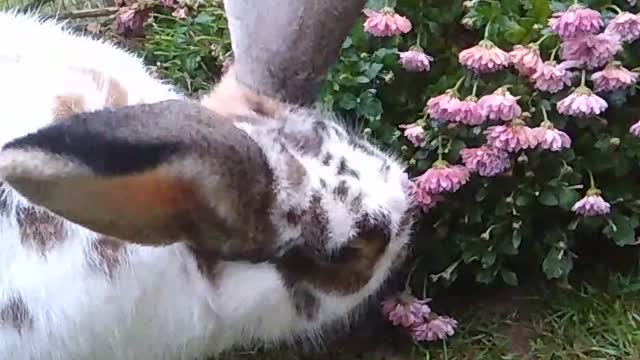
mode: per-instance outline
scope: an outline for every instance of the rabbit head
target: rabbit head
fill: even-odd
[[[292,293],[304,290],[306,300],[296,306],[311,316],[314,305],[308,306],[310,295],[351,297],[354,306],[377,289],[401,254],[408,240],[414,209],[404,189],[406,179],[400,162],[360,138],[330,115],[319,110],[286,108],[272,118],[248,115],[231,118],[224,117],[194,102],[170,100],[161,102],[79,113],[5,145],[0,153],[0,176],[30,201],[90,230],[137,244],[157,246],[183,242],[189,245],[198,256],[228,261],[268,262],[274,264]]]

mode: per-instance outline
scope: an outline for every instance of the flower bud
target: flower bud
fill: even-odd
[[[621,138],[613,137],[609,139],[609,144],[613,147],[618,147],[620,144],[621,143],[620,139]]]
[[[520,164],[527,164],[528,162],[528,158],[525,153],[523,153],[518,156],[517,161]]]
[[[385,83],[389,84],[393,82],[395,78],[395,74],[391,71],[390,70],[387,74],[383,75],[383,76]]]
[[[460,22],[465,28],[469,29],[473,29],[475,20],[474,18],[464,17]]]

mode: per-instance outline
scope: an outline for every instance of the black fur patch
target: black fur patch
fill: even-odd
[[[347,163],[346,158],[342,157],[340,160],[337,171],[337,175],[346,176],[350,176],[359,179],[359,175],[357,171],[350,167]]]
[[[121,175],[144,171],[155,167],[179,151],[181,147],[178,143],[162,142],[134,143],[120,137],[110,136],[109,129],[105,126],[101,126],[94,124],[103,118],[108,119],[118,115],[116,111],[105,110],[94,113],[81,113],[73,115],[68,119],[42,129],[36,132],[14,140],[6,144],[2,149],[19,149],[32,148],[42,150],[52,154],[73,158],[92,169],[96,173],[100,175]]]
[[[348,196],[349,190],[350,190],[348,185],[346,181],[345,180],[341,180],[336,188],[334,188],[334,196],[337,200],[341,202],[345,202]]]

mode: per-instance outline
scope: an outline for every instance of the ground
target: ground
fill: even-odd
[[[613,276],[606,286],[593,287],[586,283],[578,289],[553,289],[534,287],[506,291],[491,296],[458,298],[452,314],[462,323],[458,333],[446,343],[438,343],[419,346],[399,340],[401,335],[394,333],[384,326],[374,331],[368,324],[366,329],[357,330],[351,336],[329,345],[329,351],[304,355],[283,351],[267,353],[237,353],[224,360],[317,360],[324,359],[347,360],[433,360],[437,359],[458,360],[496,360],[521,359],[525,360],[586,359],[640,359],[640,275],[628,276]]]

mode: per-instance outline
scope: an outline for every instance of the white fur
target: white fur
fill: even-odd
[[[201,275],[191,254],[183,244],[161,247],[127,246],[128,264],[118,267],[112,279],[88,265],[86,258],[92,243],[98,235],[66,221],[67,237],[44,256],[22,245],[14,213],[0,218],[0,310],[16,293],[24,299],[33,318],[33,326],[20,333],[13,327],[0,323],[0,359],[49,359],[54,360],[97,359],[191,359],[202,358],[239,346],[305,339],[316,341],[320,339],[322,329],[335,321],[347,321],[351,313],[380,287],[398,253],[408,240],[408,232],[394,239],[376,266],[375,274],[365,287],[350,296],[339,296],[315,292],[322,302],[317,320],[307,321],[296,313],[279,272],[271,264],[225,263],[221,275],[215,285]],[[149,76],[139,59],[106,43],[72,35],[53,22],[42,22],[33,17],[0,12],[0,122],[0,145],[51,123],[54,95],[80,92],[93,110],[104,106],[104,97],[77,68],[94,69],[114,77],[128,90],[130,103],[151,102],[182,97],[170,87]],[[364,206],[369,209],[382,208],[392,213],[392,229],[397,229],[400,216],[407,210],[408,202],[401,189],[402,169],[394,159],[385,157],[392,166],[387,180],[381,179],[376,171],[382,163],[381,159],[368,156],[333,136],[324,147],[343,156],[362,174],[360,182],[353,181],[350,185],[371,195]],[[334,176],[315,158],[294,154],[304,165],[310,176],[309,186],[317,187],[321,177],[334,185]],[[354,220],[337,205],[325,204],[328,209],[337,209],[329,214],[333,229],[349,229]],[[237,124],[267,150],[269,146],[261,129],[248,124]],[[27,200],[9,188],[9,198],[13,211]],[[285,192],[281,196],[292,202],[305,202],[305,195]],[[277,173],[286,167],[273,155],[270,160]],[[335,238],[345,238],[347,234],[333,234]]]

